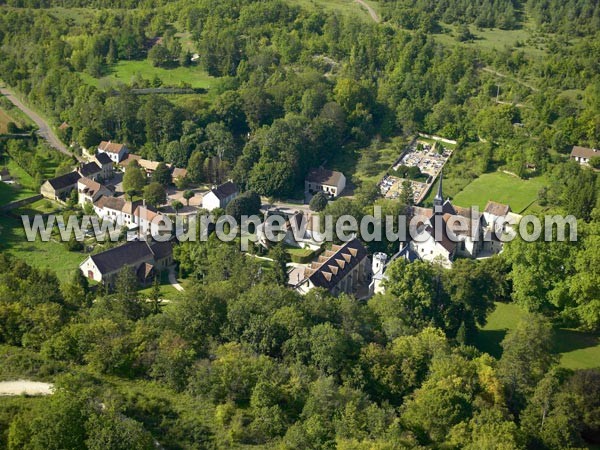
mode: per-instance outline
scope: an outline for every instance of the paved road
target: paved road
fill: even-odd
[[[373,20],[377,23],[379,23],[381,19],[380,18],[374,9],[363,0],[354,0],[358,3],[365,8],[366,8],[369,14]]]
[[[33,122],[37,125],[38,129],[37,134],[47,141],[50,146],[63,153],[69,156],[74,156],[58,138],[52,130],[48,123],[38,114],[26,106],[16,97],[12,91],[5,87],[0,87],[0,93],[3,95],[25,114],[30,117]]]

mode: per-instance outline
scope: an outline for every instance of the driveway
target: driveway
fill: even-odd
[[[178,291],[183,293],[184,289],[179,283],[177,280],[175,272],[175,269],[172,265],[169,269],[168,277],[170,285]]]

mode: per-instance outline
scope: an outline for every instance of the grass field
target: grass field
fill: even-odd
[[[467,207],[475,205],[479,206],[482,211],[489,199],[500,203],[509,204],[513,212],[520,213],[537,198],[538,193],[545,183],[545,178],[538,177],[527,180],[523,180],[511,175],[501,172],[483,174],[469,184],[452,199],[453,203],[460,206]]]
[[[576,369],[582,369],[596,367],[600,367],[600,336],[569,329],[555,329],[554,352],[560,356],[560,365],[565,368]],[[504,338],[507,331],[513,328],[525,315],[522,309],[514,304],[497,303],[495,311],[488,317],[488,322],[478,335],[476,345],[480,350],[488,353],[497,358],[502,354],[501,342]]]
[[[496,28],[491,28],[479,29],[473,25],[469,25],[469,29],[474,38],[472,41],[458,42],[456,38],[457,33],[455,25],[447,24],[442,24],[443,32],[434,35],[434,38],[439,42],[446,45],[460,45],[468,47],[476,47],[484,51],[502,51],[508,48],[518,48],[524,52],[528,57],[542,57],[546,52],[543,42],[536,43],[531,40],[532,36],[532,27],[529,22],[525,22],[521,28],[510,30],[503,30]]]
[[[0,181],[0,205],[2,205],[25,198],[35,195],[35,192],[26,188],[16,188],[11,185],[8,185]]]
[[[183,294],[170,285],[168,279],[168,272],[164,271],[161,273],[160,284],[161,299],[165,299],[171,301],[176,300]],[[142,289],[141,288],[138,292],[141,297],[149,298],[154,290],[152,285],[146,288]]]
[[[17,179],[21,185],[17,187],[0,182],[0,206],[10,202],[20,200],[31,196],[37,194],[37,192],[33,186],[33,179],[22,169],[13,162],[15,161],[8,161],[10,162],[6,165],[12,177]]]
[[[28,242],[26,238],[22,223],[13,217],[0,215],[0,252],[8,254],[21,259],[25,261],[29,264],[37,268],[46,268],[55,271],[61,281],[69,280],[81,262],[85,259],[86,255],[79,252],[72,252],[68,251],[63,243],[57,242],[43,242],[39,239],[34,242]]]
[[[0,168],[6,166],[8,169],[12,178],[18,182],[18,187],[0,182],[0,205],[13,201],[23,199],[39,193],[39,190],[34,179],[12,159],[0,160]],[[68,158],[52,149],[46,148],[37,148],[36,154],[41,160],[43,171],[42,175],[44,179],[54,178],[57,168],[63,160],[64,161]],[[34,156],[32,150],[32,157]]]
[[[115,86],[119,84],[130,84],[136,76],[140,76],[147,80],[152,80],[155,76],[159,76],[164,86],[178,86],[184,83],[188,83],[193,88],[202,88],[209,89],[214,83],[216,79],[208,74],[197,66],[183,67],[168,69],[153,66],[149,60],[136,60],[132,61],[120,61],[111,67],[110,72],[107,76],[98,79],[86,74],[80,74],[87,83],[97,86],[104,87],[108,87]]]

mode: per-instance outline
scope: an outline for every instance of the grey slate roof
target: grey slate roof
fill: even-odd
[[[93,162],[86,163],[82,165],[79,169],[79,173],[80,173],[82,177],[90,177],[91,175],[98,174],[102,170],[100,166],[95,162],[91,161]]]
[[[343,174],[339,172],[320,167],[318,168],[314,168],[310,170],[306,177],[306,181],[331,186],[337,186]]]
[[[600,156],[600,150],[596,149],[594,149],[578,146],[574,146],[572,149],[571,153],[571,157],[580,157],[584,158],[589,159],[596,156]]]
[[[485,208],[485,212],[499,217],[507,215],[511,210],[509,205],[507,205],[492,201],[488,201],[488,202]]]
[[[112,161],[109,156],[105,153],[98,153],[95,157],[98,162],[102,165],[112,164]]]
[[[156,242],[151,245],[151,251],[153,252],[155,260],[161,260],[171,255],[173,251],[173,244],[169,241],[164,242]]]
[[[169,242],[158,242],[149,244],[147,241],[131,241],[122,245],[91,256],[90,257],[102,274],[112,273],[121,269],[126,266],[134,266],[148,259],[160,260],[172,255],[172,244]]]
[[[353,238],[342,246],[334,245],[331,250],[326,251],[324,255],[320,256],[318,261],[312,263],[307,270],[307,276],[316,287],[320,287],[328,289],[332,289],[350,272],[367,256],[367,252],[364,246],[357,238]]]
[[[211,189],[211,192],[215,194],[219,200],[223,200],[239,191],[236,186],[233,182],[229,181],[215,188]]]
[[[66,188],[70,186],[74,186],[81,177],[79,173],[74,171],[58,177],[51,179],[47,180],[51,187],[56,190],[60,190]]]
[[[146,241],[132,241],[120,246],[115,247],[90,257],[102,274],[107,274],[117,271],[126,266],[132,266],[137,264],[148,258],[151,258],[153,255]]]

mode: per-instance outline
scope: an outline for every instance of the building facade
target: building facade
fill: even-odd
[[[361,287],[366,287],[370,281],[371,269],[366,249],[356,237],[340,245],[333,245],[331,249],[324,252],[317,261],[312,262],[304,271],[304,278],[297,283],[294,287],[297,292],[304,294],[315,288],[324,288],[334,295],[338,295],[342,293],[351,294],[356,294]]]
[[[330,197],[337,197],[342,193],[346,185],[346,177],[340,172],[330,170],[319,167],[320,168],[311,169],[308,174],[305,180],[305,193],[314,194],[318,192],[323,192]]]
[[[171,242],[149,242],[143,240],[128,242],[122,245],[88,257],[80,264],[79,268],[88,279],[100,282],[109,286],[113,286],[117,276],[124,268],[129,267],[135,271],[138,281],[142,284],[147,284],[161,271],[167,268],[173,263],[172,246]]]
[[[577,162],[581,165],[589,165],[592,158],[596,157],[600,157],[600,149],[594,149],[578,146],[574,146],[569,157]]]
[[[110,141],[102,141],[99,145],[97,149],[98,153],[103,153],[107,155],[115,165],[116,164],[120,163],[125,157],[128,153],[128,150],[126,144],[114,143]]]
[[[229,202],[235,198],[238,194],[238,190],[236,186],[233,182],[229,181],[221,185],[212,189],[206,194],[203,196],[202,203],[202,208],[211,211],[218,208],[225,208]]]

